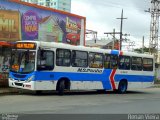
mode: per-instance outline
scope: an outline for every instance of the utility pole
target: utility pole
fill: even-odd
[[[142,44],[142,53],[144,53],[144,37],[143,35]]]
[[[95,43],[96,43],[97,37],[97,31],[90,30],[86,29],[86,33],[84,34],[91,34],[93,37]]]
[[[117,44],[118,38],[116,42],[116,37],[115,36],[116,34],[121,35],[121,32],[115,32],[115,29],[113,29],[113,32],[105,32],[104,34],[110,35],[113,36],[113,40],[112,49],[114,49],[115,45],[115,41]],[[128,34],[122,34],[123,37],[123,35],[127,37],[128,36],[130,35]],[[118,49],[120,50],[120,42],[118,42],[118,47],[119,45]],[[122,42],[124,40],[122,37]],[[121,46],[122,46],[122,45],[121,44]]]
[[[116,40],[115,36],[116,34],[120,34],[120,32],[115,32],[115,29],[113,29],[113,32],[105,32],[104,34],[110,35],[113,36],[113,40],[112,49],[114,49],[115,45],[115,40]]]
[[[112,49],[116,48],[115,47],[115,29],[113,29],[113,40]]]
[[[155,59],[157,60],[158,56],[158,40],[159,24],[160,8],[160,0],[151,0],[151,8],[150,8],[146,11],[144,12],[148,12],[151,13],[151,19],[150,30],[150,34],[149,49],[150,53],[155,55]]]
[[[121,20],[120,31],[120,50],[122,50],[122,40],[123,42],[122,38],[123,32],[122,34],[123,24],[123,20],[128,18],[124,18],[123,15],[123,10],[122,8],[121,18],[116,18]]]

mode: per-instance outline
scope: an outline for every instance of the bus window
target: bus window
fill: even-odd
[[[143,70],[146,71],[153,71],[153,59],[149,58],[143,58]]]
[[[137,71],[142,71],[142,58],[138,57],[132,57],[132,60],[131,69]]]
[[[38,53],[37,70],[53,70],[54,66],[54,52],[46,50],[39,50]]]
[[[103,68],[103,54],[97,53],[89,53],[89,67],[92,68]]]
[[[126,70],[130,70],[130,57],[128,56],[119,56],[119,69]]]
[[[77,51],[73,50],[72,53],[72,66],[75,67],[87,67],[88,65],[88,53],[87,52]]]
[[[106,54],[105,56],[104,63],[104,67],[107,69],[117,69],[117,61],[118,57],[119,56],[115,55]]]
[[[71,54],[70,50],[62,49],[57,49],[56,54],[56,65],[59,66],[64,66],[69,67],[71,63]]]
[[[107,55],[109,54],[105,55],[104,60],[104,68],[111,69],[111,55]]]
[[[27,50],[27,51],[22,50],[24,51],[17,50],[13,50],[12,52],[12,56],[11,56],[12,58],[10,62],[12,63],[10,63],[11,65],[10,70],[13,72],[26,73],[30,73],[34,71],[35,69],[35,51],[31,51]]]

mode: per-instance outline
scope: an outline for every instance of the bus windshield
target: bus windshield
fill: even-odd
[[[13,72],[22,73],[29,73],[34,71],[35,69],[35,59],[36,53],[35,51],[23,50],[14,50],[12,51],[11,62],[11,66],[10,70]]]

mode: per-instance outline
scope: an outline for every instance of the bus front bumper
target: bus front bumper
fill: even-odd
[[[32,81],[27,83],[23,81],[19,81],[15,80],[9,78],[9,87],[20,88],[21,89],[34,90],[34,86]]]

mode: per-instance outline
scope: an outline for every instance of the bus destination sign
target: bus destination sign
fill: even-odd
[[[27,43],[23,42],[25,43],[17,43],[16,46],[17,49],[36,49],[36,44],[34,43]]]

